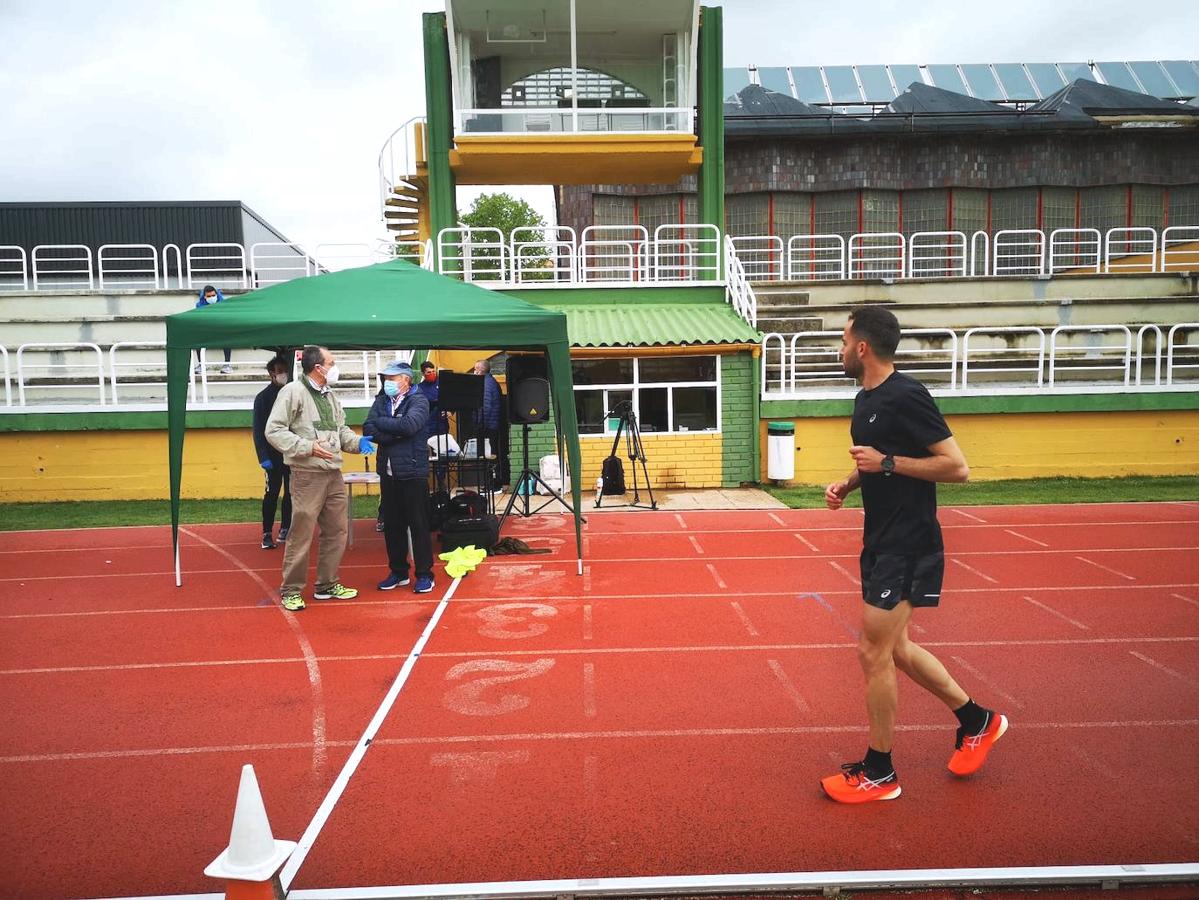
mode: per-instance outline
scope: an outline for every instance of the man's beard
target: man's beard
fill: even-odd
[[[864,371],[864,366],[859,358],[850,356],[852,357],[842,359],[844,373],[848,376],[856,380],[860,380]]]

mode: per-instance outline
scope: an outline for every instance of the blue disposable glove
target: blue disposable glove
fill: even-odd
[[[270,459],[260,461],[261,468],[267,471],[271,471],[273,469],[273,465]]]
[[[368,455],[374,453],[376,448],[370,437],[365,436],[360,438],[359,443],[359,453],[361,454]]]

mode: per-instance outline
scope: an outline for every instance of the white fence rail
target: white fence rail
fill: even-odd
[[[903,329],[896,355],[896,367],[944,393],[1006,393],[1199,389],[1199,323],[1180,323],[1169,328],[1163,340],[1163,326],[1143,325],[1060,326],[1051,330],[1033,326],[971,328],[960,332],[949,329]],[[763,337],[760,366],[763,399],[809,398],[820,395],[851,396],[858,388],[842,369],[839,331],[808,331],[790,335],[770,333]]]
[[[127,289],[156,289],[160,283],[160,274],[157,249],[151,244],[106,244],[99,247],[97,254],[99,273],[99,290],[105,290],[120,286]]]
[[[731,239],[726,237],[726,256],[727,264],[726,299],[732,306],[735,312],[752,327],[757,328],[757,303],[755,294],[740,258],[734,250]]]

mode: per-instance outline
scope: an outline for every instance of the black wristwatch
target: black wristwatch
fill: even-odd
[[[895,469],[895,459],[893,455],[886,455],[881,462],[881,469],[884,476],[888,476],[892,475]]]

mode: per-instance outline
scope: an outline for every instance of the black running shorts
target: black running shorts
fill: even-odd
[[[924,555],[913,556],[877,554],[869,550],[863,550],[860,561],[863,600],[869,605],[885,610],[891,610],[904,598],[914,607],[937,607],[940,598],[944,571],[944,553],[940,551]]]

